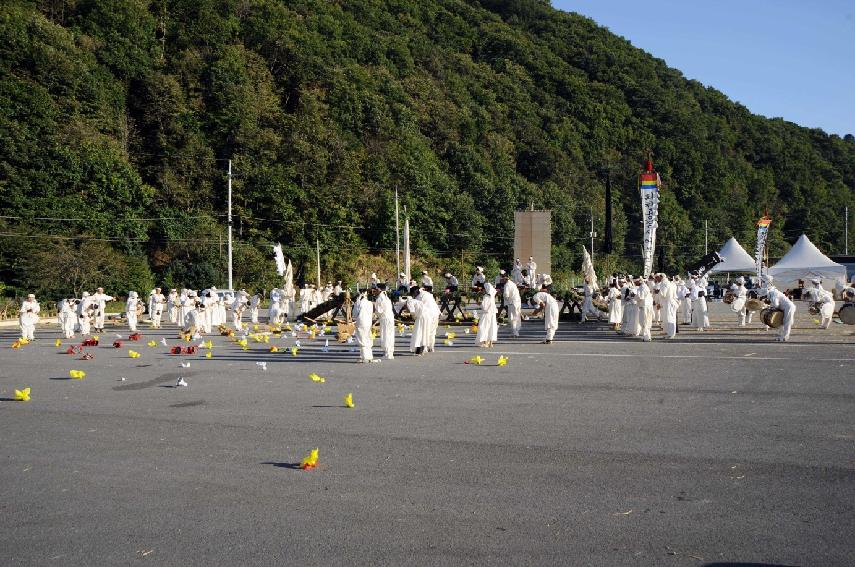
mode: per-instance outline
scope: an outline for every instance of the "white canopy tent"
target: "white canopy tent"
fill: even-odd
[[[756,266],[754,258],[747,253],[733,236],[720,249],[719,254],[724,260],[709,270],[709,274],[720,273],[733,273],[756,272]]]
[[[798,281],[803,279],[809,288],[809,280],[816,278],[821,278],[824,289],[833,290],[846,282],[846,267],[834,262],[826,256],[803,234],[785,256],[777,263],[768,269],[768,273],[774,277],[774,284],[779,289],[792,289],[798,287]]]

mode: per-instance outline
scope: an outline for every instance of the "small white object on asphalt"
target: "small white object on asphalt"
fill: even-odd
[[[117,380],[120,381],[125,381],[126,379],[125,377],[121,377]]]
[[[188,384],[183,377],[179,377],[179,378],[176,384],[176,387],[186,387],[189,385]]]
[[[263,361],[260,361],[255,363],[257,364],[255,365],[259,366],[262,371],[266,371],[267,369],[267,363]]]
[[[329,350],[329,339],[325,340],[325,343],[321,350],[323,351],[321,352],[327,353]]]
[[[180,367],[183,368],[189,368],[190,366],[190,362],[182,362],[181,364],[180,362]]]
[[[297,340],[296,342],[295,340],[295,345],[297,348],[301,348],[301,344],[299,340]]]
[[[161,344],[164,346],[168,346],[167,340],[164,338],[161,339]]]

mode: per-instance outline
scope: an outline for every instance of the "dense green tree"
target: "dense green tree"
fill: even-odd
[[[461,262],[506,264],[512,257],[513,211],[532,206],[553,210],[553,264],[556,275],[578,268],[592,219],[602,237],[605,200],[603,167],[610,168],[615,252],[603,260],[605,269],[638,269],[641,232],[637,174],[650,151],[664,180],[658,243],[667,269],[682,269],[702,255],[705,220],[714,246],[733,234],[750,248],[756,219],[767,209],[774,219],[769,241],[773,256],[782,254],[803,231],[828,253],[843,249],[842,208],[855,208],[855,140],[754,115],[716,90],[692,80],[581,15],[556,11],[544,0],[347,0],[14,0],[0,5],[0,279],[13,292],[20,286],[56,293],[85,284],[46,281],[52,274],[32,264],[66,252],[74,259],[89,248],[122,267],[111,274],[119,291],[158,282],[172,286],[221,284],[225,276],[225,204],[227,160],[232,159],[238,284],[249,287],[270,285],[275,277],[268,246],[281,241],[297,265],[313,271],[316,241],[323,250],[325,272],[341,276],[368,270],[372,254],[378,266],[390,266],[388,255],[394,248],[394,193],[397,188],[412,224],[415,253],[426,266],[464,268]]]

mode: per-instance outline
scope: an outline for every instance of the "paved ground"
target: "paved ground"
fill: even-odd
[[[214,338],[213,358],[170,356],[162,346],[148,348],[144,341],[166,337],[175,345],[174,331],[146,332],[138,360],[127,357],[127,349],[94,348],[95,360],[81,362],[53,347],[57,331],[40,328],[38,341],[19,350],[7,348],[16,335],[7,328],[0,337],[0,495],[0,564],[7,565],[484,565],[706,565],[748,562],[784,565],[855,565],[855,450],[855,327],[838,325],[823,333],[801,315],[791,343],[779,344],[759,328],[681,334],[679,340],[645,343],[617,338],[601,325],[563,323],[555,345],[540,345],[541,323],[526,323],[523,338],[491,350],[483,367],[463,364],[476,353],[472,336],[460,332],[454,345],[422,359],[403,354],[394,361],[358,366],[347,346],[332,346],[328,355],[306,338],[300,355],[267,352],[268,345],[251,344],[248,353],[221,337]],[[320,466],[312,472],[295,468],[312,447],[320,448]],[[30,403],[7,401],[23,385],[33,388]],[[84,381],[67,380],[69,368],[87,371]],[[357,408],[342,408],[342,397],[352,391]],[[734,318],[716,304],[713,320]],[[510,354],[506,368],[494,366],[499,353]],[[323,385],[307,379],[311,371],[328,378]],[[179,374],[186,377],[188,388],[172,388]]]

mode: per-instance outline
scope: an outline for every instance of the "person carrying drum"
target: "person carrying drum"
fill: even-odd
[[[820,329],[828,329],[831,323],[834,312],[835,302],[832,293],[824,289],[820,285],[807,291],[808,296],[821,317]]]
[[[764,285],[761,289],[761,294],[764,290],[772,309],[780,309],[783,313],[783,323],[778,329],[778,336],[775,341],[784,342],[789,340],[796,310],[795,304],[781,291],[776,288],[773,284],[773,276],[767,275],[761,279]]]
[[[731,309],[738,314],[739,326],[746,327],[746,318],[749,325],[752,322],[753,312],[746,308],[747,296],[747,291],[745,285],[745,278],[740,276],[731,286],[730,290],[734,298],[731,304]]]

